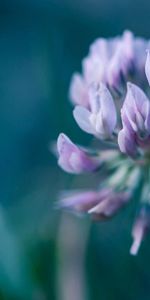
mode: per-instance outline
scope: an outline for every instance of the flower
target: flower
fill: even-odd
[[[116,111],[112,96],[111,95],[109,91],[103,83],[99,84],[101,85],[94,85],[90,87],[89,92],[90,110],[82,106],[76,106],[73,113],[76,121],[81,129],[88,133],[95,135],[96,137],[107,138],[111,136],[114,130],[116,125],[117,119]]]
[[[147,58],[145,49],[149,49],[149,42],[141,38],[136,38],[130,31],[125,31],[122,36],[110,39],[106,39],[102,38],[98,39],[91,45],[88,57],[83,60],[82,65],[82,75],[76,73],[73,77],[70,88],[70,97],[75,107],[73,111],[74,118],[81,129],[99,140],[92,150],[84,149],[73,144],[69,138],[63,134],[59,135],[57,144],[58,152],[58,163],[62,169],[70,173],[79,174],[97,170],[94,176],[98,176],[101,171],[100,183],[96,190],[74,191],[61,196],[60,207],[67,208],[79,213],[84,213],[99,221],[108,219],[118,212],[119,210],[133,198],[137,198],[137,211],[142,206],[134,224],[132,232],[133,242],[130,253],[134,255],[137,254],[142,240],[146,233],[150,228],[150,217],[149,208],[150,190],[149,186],[150,178],[150,101],[149,97],[150,91],[150,50],[147,50]]]
[[[82,75],[75,73],[72,78],[69,92],[69,96],[73,104],[82,105],[87,107],[89,103],[88,90],[89,86],[93,83],[102,82],[107,85],[111,89],[120,92],[125,88],[125,82],[133,76],[135,82],[139,83],[139,81],[143,80],[144,75],[145,57],[145,49],[148,49],[149,42],[141,38],[135,38],[133,34],[129,31],[125,31],[122,36],[110,39],[98,38],[90,47],[89,53],[87,57],[83,59],[82,66]]]
[[[88,172],[96,170],[100,165],[100,161],[98,158],[92,157],[87,154],[73,143],[71,141],[65,134],[61,133],[58,138],[57,143],[57,148],[59,156],[58,163],[61,168],[67,172],[77,174],[79,174],[83,172]]]
[[[118,137],[118,141],[120,148],[121,151],[130,155],[134,154],[137,150],[138,145],[145,147],[148,143],[149,145],[150,135],[150,102],[149,100],[142,90],[137,86],[133,84],[129,83],[127,85],[127,94],[122,108],[121,113],[123,128],[119,133]],[[130,147],[129,149],[128,145],[129,143]],[[144,139],[144,144],[143,142]]]

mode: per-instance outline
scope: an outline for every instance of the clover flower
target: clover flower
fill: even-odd
[[[73,113],[74,117],[80,128],[86,132],[94,135],[99,138],[109,138],[112,134],[115,128],[117,120],[117,116],[115,107],[112,96],[111,95],[109,91],[103,83],[101,83],[99,87],[99,85],[93,86],[89,88],[89,99],[90,109],[88,109],[82,106],[76,106]]]
[[[83,60],[82,67],[82,75],[76,74],[73,77],[70,89],[70,97],[75,106],[73,110],[73,115],[80,128],[85,132],[92,135],[94,139],[97,139],[97,147],[93,146],[93,151],[74,145],[66,135],[60,134],[57,141],[58,159],[59,166],[66,172],[77,174],[89,172],[96,172],[96,176],[100,176],[100,183],[96,190],[71,191],[61,195],[61,199],[59,203],[60,207],[69,209],[78,213],[87,214],[97,221],[108,219],[114,215],[123,207],[133,199],[137,200],[137,209],[139,212],[135,220],[132,231],[133,241],[130,252],[133,255],[137,254],[140,245],[145,235],[150,229],[150,188],[149,184],[150,176],[150,101],[149,97],[150,91],[150,61],[149,42],[141,38],[135,38],[131,32],[125,31],[122,36],[109,39],[99,38],[91,45],[88,57]]]

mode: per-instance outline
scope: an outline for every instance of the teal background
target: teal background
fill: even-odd
[[[128,254],[131,243],[131,228],[134,218],[135,202],[131,203],[128,207],[112,220],[108,222],[91,224],[88,218],[80,218],[55,210],[54,205],[60,190],[78,187],[96,186],[100,179],[96,175],[75,177],[67,175],[57,167],[56,160],[50,151],[52,143],[56,140],[59,132],[65,132],[76,142],[87,146],[90,142],[90,137],[80,131],[72,117],[72,108],[68,98],[68,91],[70,79],[73,72],[80,69],[82,58],[87,54],[90,43],[99,36],[109,37],[122,33],[124,29],[131,29],[135,34],[150,38],[150,22],[149,17],[150,5],[149,1],[105,0],[70,0],[19,0],[9,1],[0,1],[0,133],[1,138],[0,175],[0,299],[23,300],[21,299],[49,300],[134,300],[148,300],[150,296],[150,275],[149,260],[150,236],[145,240],[137,257],[132,257]]]

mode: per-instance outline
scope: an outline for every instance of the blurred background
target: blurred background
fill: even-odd
[[[124,29],[130,29],[137,35],[150,38],[150,21],[149,16],[150,2],[146,0],[131,1],[127,0],[22,0],[4,1],[0,0],[0,130],[1,134],[0,179],[0,300],[6,299],[15,300],[85,300],[134,300],[149,300],[150,288],[150,271],[147,258],[149,261],[150,237],[144,242],[138,256],[134,258],[129,255],[129,249],[132,240],[130,231],[134,216],[132,204],[111,221],[107,223],[93,224],[86,218],[79,218],[53,209],[60,190],[78,187],[96,186],[99,178],[88,176],[75,178],[66,174],[57,167],[56,160],[50,151],[51,145],[56,139],[59,132],[64,132],[71,137],[73,141],[87,145],[90,141],[90,137],[79,130],[72,117],[72,108],[68,98],[68,89],[71,76],[74,71],[80,71],[82,58],[87,54],[90,43],[99,36],[109,37],[122,33]]]

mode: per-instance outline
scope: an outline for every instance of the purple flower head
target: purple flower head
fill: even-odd
[[[121,151],[130,155],[135,153],[136,151],[137,145],[142,145],[142,140],[148,141],[148,140],[150,133],[150,102],[149,100],[142,90],[137,86],[133,84],[129,83],[128,82],[127,93],[121,112],[121,113],[123,128],[120,132],[118,137],[118,141],[120,148]]]
[[[104,84],[101,83],[100,85],[92,85],[89,89],[89,99],[90,109],[80,106],[76,106],[73,113],[76,121],[80,128],[86,132],[94,135],[99,138],[107,138],[111,136],[114,130],[116,125],[117,119],[116,109],[114,104],[113,99],[109,91]]]
[[[149,42],[141,38],[135,38],[133,34],[129,31],[125,31],[122,36],[110,39],[98,38],[90,47],[89,53],[82,63],[82,74],[75,73],[72,79],[69,95],[75,107],[73,113],[75,119],[80,128],[84,131],[94,136],[93,143],[89,151],[77,146],[64,134],[60,134],[57,141],[58,155],[58,163],[62,169],[68,172],[77,174],[97,170],[95,177],[99,175],[98,171],[102,172],[100,179],[100,185],[97,190],[73,191],[61,196],[60,207],[67,208],[79,213],[86,213],[95,220],[101,221],[110,218],[120,210],[130,199],[136,197],[143,205],[141,211],[134,224],[132,233],[133,239],[133,244],[130,252],[134,255],[137,253],[142,240],[148,229],[150,232],[150,210],[144,207],[149,207],[149,201],[150,191],[149,187],[150,177],[150,101],[148,97],[150,94],[150,50],[147,50],[147,59],[145,50],[150,48]]]
[[[92,157],[91,157],[73,143],[71,141],[65,134],[61,133],[58,138],[57,143],[57,148],[59,156],[58,163],[61,168],[65,171],[70,173],[79,174],[84,172],[88,172],[96,170],[100,164],[100,160],[96,158]]]
[[[135,222],[133,226],[132,233],[133,239],[133,243],[131,247],[130,252],[132,255],[136,255],[137,254],[142,241],[145,236],[145,235],[150,229],[150,218],[149,211],[146,210],[145,207],[143,207],[140,212],[140,213]]]

